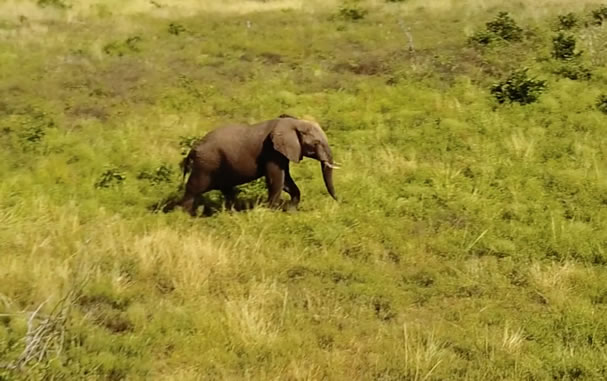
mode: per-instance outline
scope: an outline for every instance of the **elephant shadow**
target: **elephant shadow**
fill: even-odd
[[[236,212],[251,210],[263,203],[263,197],[259,195],[249,194],[239,194],[232,205],[227,205],[226,201],[220,191],[210,191],[206,193],[199,195],[196,199],[195,203],[201,211],[198,215],[204,217],[209,217],[221,212],[230,210]],[[154,213],[162,212],[167,213],[179,208],[177,204],[181,197],[175,193],[173,193],[148,206],[148,210]]]

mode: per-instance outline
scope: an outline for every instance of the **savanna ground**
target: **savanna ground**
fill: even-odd
[[[268,1],[139,1],[3,0],[0,9],[0,380],[42,379],[494,380],[607,380],[607,99],[601,98],[607,91],[607,7],[592,1],[409,0],[404,2]],[[283,114],[311,115],[324,127],[342,169],[334,174],[339,203],[326,195],[318,163],[308,158],[290,170],[303,195],[296,214],[269,210],[262,205],[246,211],[223,211],[220,194],[208,194],[212,216],[192,219],[183,212],[156,213],[154,208],[180,191],[179,161],[188,144],[218,124],[235,121],[257,122]],[[524,67],[527,77],[500,89],[516,102],[500,102],[490,89]],[[266,196],[263,181],[242,187],[241,199]],[[487,27],[504,10],[517,25],[506,19]]]

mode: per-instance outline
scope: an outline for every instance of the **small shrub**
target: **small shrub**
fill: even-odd
[[[138,179],[144,179],[150,181],[154,185],[162,183],[169,183],[173,174],[173,170],[169,165],[163,164],[152,171],[143,171],[138,175]]]
[[[475,33],[469,40],[471,42],[483,45],[487,45],[496,40],[502,40],[510,42],[521,41],[523,31],[510,16],[507,12],[500,12],[494,20],[486,23],[486,29]]]
[[[106,44],[103,48],[104,52],[109,55],[113,55],[121,57],[130,52],[139,52],[140,50],[138,43],[143,40],[138,36],[133,36],[128,38],[123,42],[116,41]]]
[[[602,94],[597,98],[596,105],[597,109],[602,112],[602,113],[607,114],[607,94]]]
[[[573,80],[587,80],[591,79],[592,75],[591,70],[581,64],[567,63],[557,68],[554,73],[563,77]]]
[[[605,20],[606,22],[607,18],[607,6],[601,6],[601,7],[591,11],[591,15],[593,20],[594,25],[602,25]]]
[[[170,23],[168,29],[169,34],[176,35],[176,36],[182,33],[186,32],[186,28],[180,24],[174,23]]]
[[[43,140],[47,133],[47,129],[56,127],[56,124],[53,118],[52,118],[44,112],[28,108],[28,109],[21,111],[16,119],[15,124],[17,128],[15,130],[18,141],[15,142],[23,151],[37,151],[40,147]],[[10,133],[13,129],[9,127],[5,128],[5,133]]]
[[[195,135],[191,135],[189,136],[181,136],[180,138],[179,145],[181,148],[181,155],[183,156],[187,155],[190,150],[193,146],[195,144],[203,137]]]
[[[495,40],[496,40],[496,36],[492,33],[485,30],[481,31],[479,31],[470,37],[469,41],[475,43],[482,45],[488,45]]]
[[[39,143],[43,139],[46,134],[45,129],[40,125],[33,125],[28,127],[23,131],[21,132],[20,136],[23,141],[29,143]]]
[[[51,7],[61,9],[67,9],[71,7],[63,1],[61,0],[37,0],[37,5],[44,8],[45,7]]]
[[[546,81],[530,78],[527,74],[528,68],[513,71],[504,81],[494,84],[491,88],[491,93],[497,100],[500,104],[507,101],[512,103],[515,102],[522,104],[529,104],[535,102],[539,96],[546,88]]]
[[[368,12],[368,10],[362,8],[355,3],[343,4],[339,9],[339,16],[343,19],[349,21],[356,21],[361,20],[365,18]]]
[[[522,34],[523,30],[518,26],[512,17],[506,12],[500,12],[496,18],[492,21],[486,24],[487,30],[502,39],[508,41],[520,41],[522,38]]]
[[[574,36],[570,35],[566,35],[561,32],[553,38],[553,48],[552,55],[555,59],[564,60],[570,60],[577,57],[581,55],[581,52],[575,52],[576,45],[576,41]]]
[[[578,25],[578,19],[576,15],[571,12],[564,15],[559,15],[557,19],[557,30],[570,30],[574,28]]]
[[[127,177],[118,170],[119,169],[114,168],[110,168],[101,174],[98,181],[94,184],[96,188],[108,188],[114,185],[121,184]]]

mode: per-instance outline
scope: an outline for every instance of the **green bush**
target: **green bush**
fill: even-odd
[[[343,19],[349,21],[358,21],[364,19],[368,13],[368,10],[364,9],[355,3],[347,3],[340,6],[338,15]]]
[[[496,18],[492,21],[486,24],[487,30],[488,31],[503,39],[507,41],[520,41],[522,38],[523,29],[519,27],[511,16],[506,12],[500,12]]]
[[[139,36],[134,36],[127,38],[124,42],[116,41],[106,44],[103,48],[104,52],[109,55],[113,55],[121,57],[128,53],[137,52],[141,51],[138,45],[141,40],[143,39]]]
[[[505,80],[495,84],[491,88],[491,93],[497,100],[500,104],[505,102],[525,104],[529,104],[535,102],[539,96],[546,88],[546,81],[530,78],[527,73],[529,69],[525,68],[512,72]]]
[[[576,52],[576,41],[574,35],[566,35],[561,32],[556,36],[552,39],[553,47],[552,55],[555,59],[564,60],[570,60],[580,56],[582,52]]]
[[[570,30],[574,28],[578,25],[578,19],[576,15],[571,12],[564,15],[559,15],[557,18],[557,30]]]
[[[605,20],[606,22],[607,18],[607,6],[602,6],[592,11],[591,12],[591,16],[595,25],[602,25]]]
[[[41,7],[52,7],[60,9],[67,9],[71,7],[71,6],[65,3],[64,1],[60,0],[38,0],[37,4]]]
[[[187,155],[190,150],[202,137],[203,136],[195,135],[191,135],[187,136],[181,136],[180,138],[179,145],[181,148],[181,155],[183,156]]]
[[[95,188],[108,188],[114,185],[121,184],[127,177],[116,168],[110,168],[103,172],[100,176],[98,180],[95,184]]]
[[[163,164],[151,171],[146,170],[141,172],[140,173],[137,178],[142,179],[148,180],[152,185],[156,185],[162,183],[170,183],[174,172],[170,166],[166,164]]]
[[[607,94],[602,94],[597,98],[596,105],[597,109],[602,112],[602,113],[607,114]]]
[[[577,63],[565,63],[557,68],[557,69],[553,71],[556,74],[569,79],[574,80],[587,80],[591,79],[592,75],[591,70],[585,66],[581,64]]]
[[[168,27],[168,30],[169,34],[176,35],[178,35],[187,31],[185,27],[183,25],[176,23],[170,23]]]
[[[514,42],[522,40],[523,30],[516,23],[514,19],[510,16],[508,12],[500,12],[494,20],[486,23],[486,29],[475,33],[470,39],[470,41],[483,45],[487,45],[494,41],[499,40]]]
[[[483,31],[479,31],[470,37],[469,42],[470,42],[482,45],[488,45],[492,42],[496,40],[496,36],[492,33],[488,31],[484,30]]]

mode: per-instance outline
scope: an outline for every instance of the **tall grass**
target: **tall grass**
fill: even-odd
[[[605,115],[597,105],[605,91],[605,29],[591,13],[602,5],[591,1],[525,1],[509,4],[497,1],[313,2],[290,1],[170,2],[38,2],[9,0],[0,3],[0,322],[0,379],[376,379],[380,380],[537,379],[601,379],[607,376],[606,278],[605,226],[607,197]],[[268,209],[262,204],[244,211],[225,211],[218,191],[206,195],[208,217],[192,218],[178,210],[170,214],[156,213],[158,205],[183,191],[179,163],[184,145],[222,123],[262,121],[284,113],[316,119],[326,131],[337,161],[344,165],[334,176],[339,203],[327,196],[318,164],[311,159],[291,166],[291,173],[303,193],[299,211],[290,214]],[[489,89],[522,68],[547,84],[535,102],[521,105],[515,96],[500,105]],[[555,60],[551,50],[559,15],[571,12],[579,21],[571,32],[582,55],[570,60]],[[523,30],[521,41],[470,39],[505,10]],[[266,195],[263,181],[241,187],[240,200],[252,203]],[[574,74],[585,67],[592,75],[574,80],[563,75],[563,68]]]

